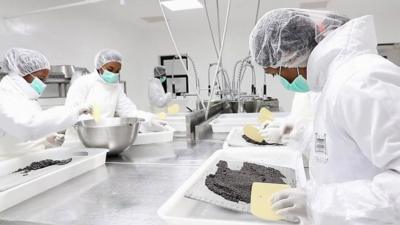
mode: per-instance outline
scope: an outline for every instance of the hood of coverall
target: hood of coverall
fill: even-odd
[[[377,39],[375,33],[375,27],[373,19],[373,16],[365,16],[357,18],[351,20],[331,33],[314,48],[309,57],[307,65],[307,82],[312,91],[321,91],[329,76],[329,71],[331,67],[337,68],[348,59],[357,55],[368,54],[377,54]]]

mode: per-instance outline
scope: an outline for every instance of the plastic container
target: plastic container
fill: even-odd
[[[169,126],[170,126],[177,132],[186,132],[186,117],[187,113],[180,113],[173,115],[167,114],[167,118],[165,119]]]
[[[231,114],[222,114],[220,115],[215,119],[209,123],[211,126],[214,133],[226,133],[230,132],[232,128],[237,127],[243,126],[248,124],[251,125],[255,125],[253,126],[259,125],[258,119],[259,113],[239,113],[235,114],[233,113]],[[284,112],[280,112],[276,113],[273,113],[274,117],[277,118],[284,117],[288,115],[288,113]]]
[[[238,127],[243,126],[247,124],[256,126],[257,125],[259,124],[257,118],[253,118],[249,117],[251,118],[235,118],[237,119],[229,118],[223,119],[217,118],[214,120],[210,122],[210,124],[214,133],[226,133],[231,132],[229,131],[235,127]]]
[[[167,125],[167,130],[162,132],[139,133],[138,134],[136,139],[133,145],[143,145],[148,144],[161,143],[172,142],[173,140],[174,134],[174,130],[172,127],[168,126]]]
[[[26,200],[62,183],[105,164],[107,149],[85,148],[55,148],[53,149],[33,153],[0,162],[0,212]],[[71,162],[65,165],[56,165],[37,170],[31,171],[25,177],[20,173],[12,173],[19,168],[25,167],[36,161],[47,159],[60,160],[69,159],[67,158],[72,158]]]
[[[224,209],[210,204],[190,199],[184,197],[184,195],[197,181],[203,177],[204,173],[214,166],[219,160],[236,161],[247,161],[263,163],[295,169],[297,182],[300,186],[304,186],[306,182],[306,178],[301,154],[295,151],[286,148],[270,146],[268,151],[260,148],[240,148],[221,150],[216,152],[205,162],[201,166],[172,196],[168,199],[158,211],[159,216],[170,225],[240,225],[291,224],[283,222],[270,222],[261,220],[250,214],[246,213],[242,213]]]

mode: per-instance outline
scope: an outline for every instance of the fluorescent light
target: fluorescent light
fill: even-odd
[[[172,11],[178,11],[183,10],[196,9],[203,8],[203,5],[197,0],[173,0],[169,1],[164,1],[160,3]]]

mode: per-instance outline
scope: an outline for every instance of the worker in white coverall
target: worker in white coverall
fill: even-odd
[[[167,79],[166,74],[166,68],[163,66],[156,66],[154,69],[154,77],[149,80],[148,91],[148,95],[151,106],[155,106],[159,108],[162,108],[167,106],[170,102],[172,98],[172,94],[166,92],[167,87],[166,83]]]
[[[150,113],[138,110],[134,103],[130,100],[124,92],[123,87],[120,83],[120,72],[122,68],[122,55],[115,50],[109,49],[103,49],[95,57],[95,71],[90,74],[80,77],[74,81],[68,91],[65,106],[74,106],[86,103],[98,108],[101,114],[100,118],[115,117],[138,117],[146,120],[141,125],[140,132],[155,132],[164,131],[166,123],[157,119],[156,116]],[[92,119],[91,115],[86,115],[80,119]],[[68,133],[73,132],[71,129]],[[69,138],[69,135],[65,138]]]
[[[50,64],[44,55],[36,51],[18,48],[14,48],[7,51],[4,63],[8,74],[0,81],[0,160],[19,156],[36,151],[42,150],[46,147],[60,146],[63,139],[62,135],[55,134],[54,132],[62,131],[70,127],[78,121],[79,115],[86,113],[90,113],[91,108],[87,105],[78,105],[75,107],[54,107],[47,110],[42,110],[37,100],[44,91],[46,86],[43,82],[48,76],[50,68]]]
[[[273,208],[284,217],[298,217],[303,224],[326,225],[399,224],[400,218],[400,88],[400,68],[377,54],[377,44],[373,16],[364,16],[347,21],[346,17],[331,12],[294,9],[276,9],[265,14],[259,21],[251,33],[249,42],[252,59],[258,64],[264,67],[266,73],[276,75],[288,90],[300,92],[314,91],[319,93],[313,125],[313,141],[310,156],[310,180],[305,188],[299,187],[279,192],[272,197]]]

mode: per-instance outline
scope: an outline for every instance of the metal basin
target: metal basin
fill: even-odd
[[[128,148],[133,144],[137,136],[140,124],[143,120],[138,118],[105,118],[96,123],[94,120],[86,120],[78,122],[76,126],[75,126],[81,141],[86,147],[91,148],[108,148],[109,150],[108,155],[116,155],[121,153]]]

